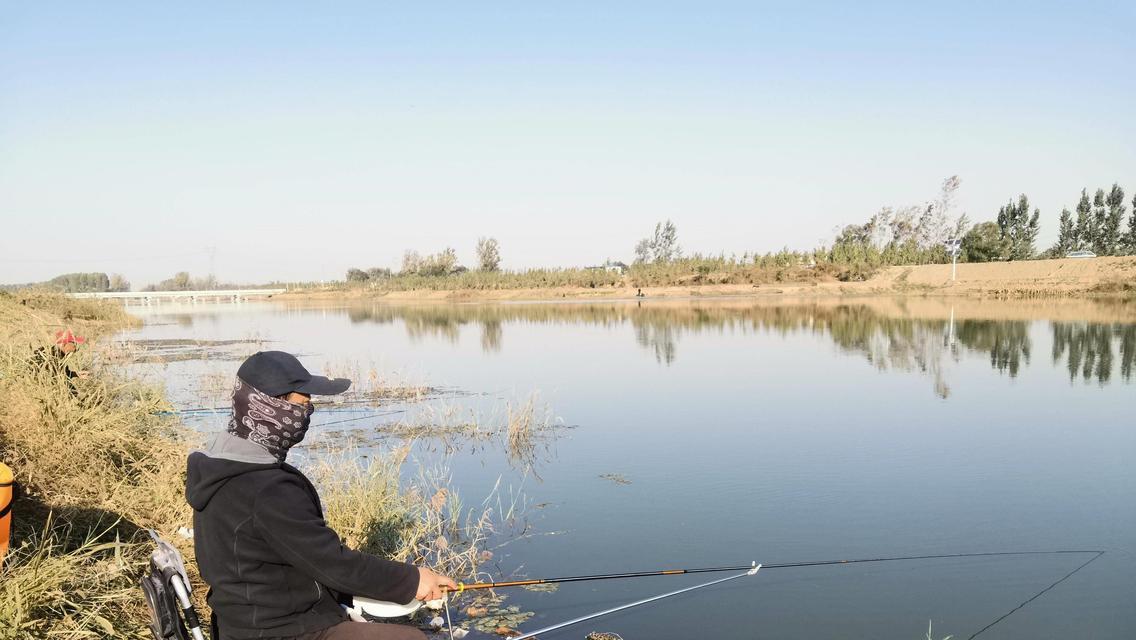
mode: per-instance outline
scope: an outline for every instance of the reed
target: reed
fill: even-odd
[[[57,294],[0,294],[0,458],[13,467],[25,493],[14,509],[13,545],[0,573],[0,640],[144,637],[149,615],[136,581],[145,569],[152,547],[144,530],[153,527],[184,555],[201,615],[209,617],[191,543],[177,531],[191,525],[191,511],[183,498],[185,457],[199,438],[174,418],[155,415],[168,404],[161,389],[122,376],[120,355],[92,345],[79,352],[77,366],[90,371],[90,378],[73,381],[33,357],[35,347],[49,344],[54,329],[68,326],[93,336],[112,331],[131,322],[117,305],[72,301]],[[449,487],[447,474],[431,474],[409,487],[399,486],[400,470],[407,460],[407,449],[399,448],[366,460],[343,450],[350,463],[325,463],[320,477],[330,522],[351,544],[389,556],[414,561],[463,578],[472,577],[487,552],[483,546],[497,512],[488,501],[476,509],[466,509]]]
[[[147,562],[149,550],[142,528],[155,528],[177,543],[190,559],[193,550],[173,533],[189,522],[189,509],[182,499],[184,459],[187,443],[179,426],[152,414],[163,402],[159,389],[117,376],[98,349],[84,349],[74,366],[91,370],[90,379],[72,381],[34,356],[34,347],[50,343],[53,327],[66,325],[92,335],[128,324],[119,307],[81,301],[70,314],[69,300],[59,295],[37,294],[0,297],[0,317],[10,320],[0,338],[0,457],[13,468],[24,491],[13,512],[13,546],[0,574],[0,638],[78,638],[136,635],[145,622],[145,608],[135,582]]]

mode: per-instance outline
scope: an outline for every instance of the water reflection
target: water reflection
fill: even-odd
[[[401,306],[382,304],[347,309],[351,322],[403,323],[410,339],[435,338],[457,343],[464,325],[479,325],[484,352],[501,351],[507,324],[591,325],[609,328],[631,326],[635,340],[662,365],[671,365],[679,356],[682,336],[704,332],[741,333],[772,332],[781,335],[806,333],[828,337],[841,352],[860,356],[878,369],[920,373],[931,377],[934,393],[946,399],[951,392],[946,365],[969,355],[985,357],[995,371],[1014,377],[1030,364],[1033,347],[1032,320],[969,318],[956,320],[952,306],[948,314],[912,314],[903,302],[887,307],[874,302],[822,302],[780,305],[738,301],[730,304],[669,303],[645,304],[606,303]],[[1052,322],[1054,364],[1064,362],[1071,376],[1108,382],[1117,363],[1123,380],[1131,380],[1136,343],[1136,323]]]
[[[1023,321],[972,320],[959,323],[958,334],[959,342],[974,352],[988,354],[992,368],[1002,373],[1007,373],[1012,377],[1017,376],[1023,363],[1029,365],[1031,343],[1028,324]]]
[[[1085,382],[1095,380],[1102,385],[1110,382],[1114,366],[1114,343],[1116,343],[1120,374],[1124,381],[1131,381],[1136,353],[1136,324],[1070,323],[1053,322],[1051,326],[1053,335],[1052,356],[1054,364],[1060,364],[1063,359],[1071,381],[1075,380],[1079,373]]]

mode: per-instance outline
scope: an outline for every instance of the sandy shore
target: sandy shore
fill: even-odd
[[[951,265],[929,265],[888,267],[865,282],[780,283],[775,285],[719,285],[644,287],[641,292],[648,298],[724,297],[729,296],[760,297],[886,296],[902,295],[933,296],[1044,298],[1079,297],[1106,294],[1127,287],[1127,296],[1136,290],[1136,256],[1083,259],[1039,260],[1022,262],[958,264],[957,281],[951,281]],[[575,287],[496,290],[421,290],[384,292],[364,288],[345,290],[303,290],[280,295],[278,299],[379,299],[388,301],[429,302],[556,300],[611,300],[635,298],[639,290],[635,286],[592,288]]]

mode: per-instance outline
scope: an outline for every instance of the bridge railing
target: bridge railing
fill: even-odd
[[[153,301],[164,300],[187,299],[191,301],[196,301],[206,299],[230,299],[236,301],[256,297],[267,297],[286,292],[286,289],[232,289],[188,291],[150,291],[128,292],[96,292],[72,293],[67,295],[75,298],[120,299],[126,301],[135,300],[148,303]]]

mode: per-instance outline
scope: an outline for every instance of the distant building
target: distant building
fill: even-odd
[[[584,267],[588,270],[612,272],[614,273],[626,274],[629,268],[627,264],[617,261],[613,261],[609,259],[601,265],[597,266]]]

